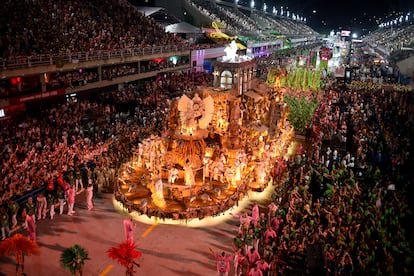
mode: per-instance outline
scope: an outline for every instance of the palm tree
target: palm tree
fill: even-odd
[[[128,239],[124,242],[123,242],[117,247],[112,247],[107,251],[109,258],[110,256],[113,260],[117,260],[119,264],[120,264],[126,268],[126,276],[131,276],[135,273],[134,268],[135,266],[139,267],[140,265],[134,261],[137,259],[142,256],[142,252],[138,251],[135,249],[136,245],[136,243]]]
[[[24,253],[29,255],[34,254],[39,255],[40,251],[37,243],[29,239],[21,234],[18,233],[0,242],[0,256],[6,256],[14,254],[16,255],[16,275],[24,275]]]
[[[72,275],[82,276],[82,271],[86,260],[89,260],[88,253],[84,248],[76,244],[64,250],[61,255],[60,261],[63,267],[69,269]]]

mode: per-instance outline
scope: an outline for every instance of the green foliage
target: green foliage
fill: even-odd
[[[280,76],[280,70],[274,69],[269,70],[267,77],[267,84],[273,85],[277,77],[281,77],[280,81],[282,85],[288,87],[300,90],[308,90],[319,91],[321,88],[321,70],[312,70],[307,68],[299,67],[289,72],[287,76]]]
[[[303,96],[296,97],[292,96],[285,96],[284,101],[288,104],[289,108],[289,113],[288,118],[291,123],[294,127],[296,131],[300,133],[304,133],[307,127],[311,122],[314,112],[318,104],[317,100],[314,98],[309,101]]]
[[[84,266],[86,260],[89,260],[88,253],[84,248],[76,244],[64,250],[61,255],[60,262],[64,268],[69,269],[72,275],[74,275],[78,272],[81,274],[83,266]]]

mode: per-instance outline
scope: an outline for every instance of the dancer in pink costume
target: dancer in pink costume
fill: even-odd
[[[134,241],[133,232],[136,226],[131,216],[130,218],[124,219],[123,223],[125,236],[126,240],[130,240],[132,242]]]
[[[35,242],[36,242],[36,225],[34,220],[33,219],[33,214],[30,210],[26,215],[25,222],[27,228],[26,228],[28,232],[29,239]]]

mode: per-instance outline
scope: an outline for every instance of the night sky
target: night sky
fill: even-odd
[[[370,30],[378,26],[378,19],[380,22],[387,21],[386,18],[396,18],[398,13],[401,13],[405,15],[410,11],[414,13],[414,0],[402,0],[376,1],[374,6],[372,3],[373,1],[358,0],[336,1],[308,0],[300,1],[296,0],[284,1],[289,2],[293,9],[302,9],[307,15],[309,25],[316,30],[333,29],[340,29],[338,28],[365,31]],[[317,13],[312,13],[314,9]]]

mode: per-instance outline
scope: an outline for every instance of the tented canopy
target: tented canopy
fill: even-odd
[[[145,16],[149,16],[163,9],[164,8],[158,7],[137,7],[138,11],[142,13]]]
[[[201,29],[190,24],[185,22],[179,22],[181,23],[177,23],[166,26],[166,32],[175,33],[200,33],[202,32]]]

